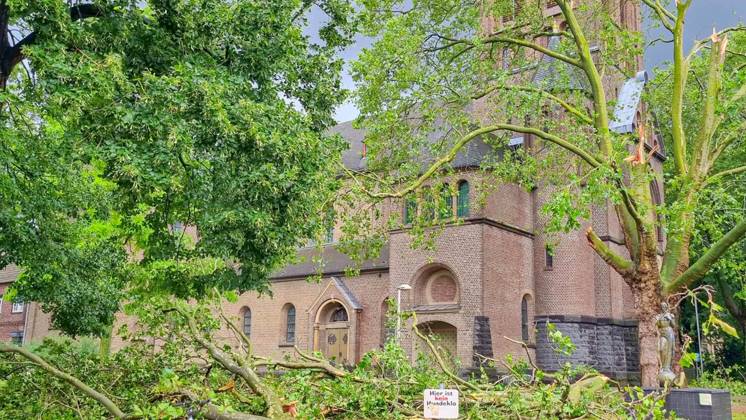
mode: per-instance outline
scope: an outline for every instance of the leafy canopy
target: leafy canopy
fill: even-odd
[[[336,1],[317,2],[329,18],[314,41],[305,31],[311,3],[298,0],[246,1],[98,1],[96,16],[72,21],[67,3],[54,0],[10,1],[10,23],[34,32],[34,41],[22,49],[34,78],[20,76],[4,93],[22,107],[17,116],[27,122],[4,125],[28,149],[40,170],[63,172],[53,187],[36,178],[28,182],[36,190],[24,196],[29,202],[18,202],[16,214],[41,206],[50,216],[33,218],[43,231],[56,223],[75,233],[61,232],[62,245],[42,244],[35,252],[13,247],[15,241],[29,241],[27,232],[0,235],[0,243],[26,271],[16,286],[19,298],[37,301],[53,311],[55,326],[74,334],[96,332],[111,321],[125,290],[131,298],[154,292],[197,298],[212,286],[222,290],[266,290],[268,275],[289,258],[300,243],[322,231],[324,208],[336,186],[334,173],[342,146],[338,138],[325,135],[333,108],[344,99],[339,77],[341,62],[335,54],[349,42],[353,27],[350,4]],[[81,188],[87,200],[60,201]],[[9,179],[22,171],[10,168]],[[17,185],[2,189],[13,194]],[[91,312],[76,319],[78,311]]]

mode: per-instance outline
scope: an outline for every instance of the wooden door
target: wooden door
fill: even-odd
[[[347,362],[348,335],[348,328],[327,328],[326,350],[325,354],[327,358],[334,360],[338,363],[343,364]]]

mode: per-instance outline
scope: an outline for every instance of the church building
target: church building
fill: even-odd
[[[588,246],[584,229],[559,236],[551,251],[541,229],[540,210],[549,193],[541,187],[528,192],[513,184],[501,185],[483,201],[478,198],[475,177],[490,146],[475,140],[452,161],[453,172],[445,182],[456,187],[457,194],[450,202],[458,221],[446,224],[431,251],[413,248],[407,225],[413,211],[404,204],[391,201],[387,212],[400,215],[403,228],[391,231],[379,257],[362,262],[358,275],[349,278],[345,273],[354,263],[334,246],[341,233],[338,229],[330,234],[327,244],[298,249],[302,261],[274,273],[271,279],[272,296],[244,293],[236,303],[226,303],[223,310],[240,318],[245,333],[251,338],[255,354],[277,357],[294,352],[294,346],[307,351],[319,351],[340,363],[354,364],[369,350],[380,348],[392,334],[399,336],[400,343],[414,357],[423,345],[411,331],[411,320],[406,320],[399,331],[390,326],[391,307],[415,312],[419,330],[439,336],[439,345],[452,355],[464,372],[479,367],[485,358],[501,358],[509,354],[524,355],[524,349],[516,341],[526,343],[533,358],[542,369],[555,370],[565,361],[585,363],[617,379],[634,379],[640,370],[633,296],[625,282]],[[617,95],[611,130],[631,134],[641,122],[641,93],[648,76],[643,71],[607,90]],[[594,207],[589,225],[608,246],[624,255],[623,235],[611,205]],[[350,144],[342,159],[350,170],[364,170],[364,132],[345,121],[332,129]],[[0,340],[29,340],[31,332],[18,321],[17,306],[5,303],[0,306]],[[557,355],[547,335],[547,327],[550,323],[569,336],[578,348],[570,357]],[[639,9],[635,2],[620,0],[619,19],[633,29],[639,29]],[[660,144],[648,144],[654,152],[652,163],[659,173],[665,156]],[[528,148],[537,141],[528,134],[511,139],[510,146]],[[534,77],[545,77],[554,60],[545,55]],[[656,200],[662,200],[662,182],[653,180],[650,188]],[[556,5],[548,10],[549,16],[561,16]],[[308,281],[308,277],[321,273],[321,281]]]

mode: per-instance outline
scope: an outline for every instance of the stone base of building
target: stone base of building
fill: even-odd
[[[677,418],[681,418],[695,420],[729,420],[732,418],[731,407],[731,399],[729,390],[715,389],[691,388],[683,388],[679,389],[673,389],[666,398],[665,409],[676,413]]]
[[[637,321],[631,320],[619,320],[584,316],[550,315],[536,317],[536,357],[538,366],[547,371],[555,371],[560,369],[566,362],[587,365],[616,380],[631,383],[639,383],[639,355],[637,331]],[[547,332],[548,323],[554,324],[558,330],[569,337],[576,346],[575,351],[569,356],[558,354],[555,350],[555,346],[549,338]]]

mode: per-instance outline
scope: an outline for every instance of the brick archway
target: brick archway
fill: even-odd
[[[348,364],[352,354],[351,350],[353,341],[352,332],[350,326],[351,314],[347,306],[341,301],[337,299],[330,299],[321,304],[316,312],[314,327],[314,351],[321,351],[326,357],[335,362],[341,364]]]
[[[449,323],[442,321],[427,321],[417,325],[418,330],[423,334],[429,337],[431,341],[435,346],[440,356],[448,363],[455,363],[458,357],[458,331],[457,327]],[[433,356],[432,351],[424,340],[417,338],[415,345],[415,354],[421,354],[427,358]]]
[[[435,263],[424,266],[420,269],[415,276],[413,281],[414,291],[414,304],[416,308],[419,307],[433,305],[456,305],[460,303],[460,294],[461,290],[459,282],[453,271],[448,267],[442,264]]]

